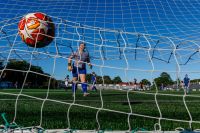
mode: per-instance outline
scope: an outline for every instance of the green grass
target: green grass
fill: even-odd
[[[12,122],[16,112],[16,117],[15,121],[17,124],[25,127],[30,126],[38,126],[42,121],[42,127],[46,129],[51,129],[66,128],[70,125],[70,128],[75,129],[80,129],[84,130],[89,129],[97,129],[98,126],[96,118],[97,112],[99,109],[98,120],[102,129],[123,130],[129,130],[128,121],[128,114],[131,110],[127,98],[127,91],[102,90],[102,97],[103,101],[101,101],[100,92],[89,92],[91,93],[88,97],[84,97],[80,90],[77,92],[75,102],[74,101],[71,90],[66,91],[64,90],[54,90],[50,89],[47,100],[44,99],[47,97],[47,90],[31,89],[23,89],[20,96],[19,94],[21,90],[11,89],[0,90],[0,113],[5,112],[9,122]],[[189,123],[183,121],[189,121],[190,119],[183,102],[183,91],[162,91],[156,96],[160,110],[161,110],[162,118],[166,118],[169,120],[161,119],[162,130],[173,130],[178,127],[189,128]],[[130,122],[132,129],[139,128],[144,128],[148,130],[154,130],[154,124],[157,123],[160,116],[155,100],[155,91],[148,91],[147,93],[133,92],[129,92],[128,95],[133,115],[130,116]],[[192,116],[193,121],[200,121],[200,92],[193,92],[185,98],[187,105]],[[194,129],[200,128],[200,124],[193,122],[191,127]],[[68,116],[67,116],[70,105],[72,105],[69,111],[69,117],[70,123],[68,121]],[[3,119],[0,119],[0,124],[4,123]],[[173,120],[183,120],[181,123]],[[159,95],[162,94],[170,94],[170,96],[166,95]],[[42,107],[43,101],[45,106]],[[16,104],[18,108],[14,108]],[[42,120],[41,117],[41,110],[42,112]],[[103,103],[103,110],[101,108]],[[17,96],[18,100],[16,101]],[[180,96],[173,96],[178,95]]]

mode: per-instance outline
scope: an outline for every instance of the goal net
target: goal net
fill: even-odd
[[[198,36],[199,30],[198,25],[200,21],[198,20],[199,1],[155,1],[151,0],[147,1],[134,1],[130,0],[122,1],[78,1],[70,0],[62,1],[58,0],[52,1],[42,1],[8,0],[0,3],[1,7],[0,12],[0,99],[1,106],[0,109],[1,117],[0,121],[1,127],[0,131],[5,132],[109,132],[137,132],[172,131],[176,132],[191,131],[199,131],[200,124],[199,111],[200,86],[199,77],[199,40]],[[21,18],[28,13],[34,12],[42,12],[50,16],[55,26],[56,33],[53,40],[48,46],[41,48],[28,47],[21,39],[19,35],[17,26]],[[72,74],[67,69],[69,56],[78,49],[80,42],[84,42],[88,51],[93,69],[87,68],[87,73],[86,77],[89,95],[84,97],[81,91],[81,82],[77,80],[78,86],[77,92],[73,96],[71,81],[67,87],[64,83],[67,75],[69,75],[69,80],[72,81]],[[91,75],[95,71],[97,81],[95,86],[96,90],[91,89],[94,85],[91,81]]]

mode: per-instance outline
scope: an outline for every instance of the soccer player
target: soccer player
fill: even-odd
[[[65,83],[66,89],[69,85],[69,75],[67,75],[65,79]]]
[[[91,83],[92,83],[91,90],[97,91],[96,84],[96,76],[95,72],[92,72]]]
[[[189,79],[187,74],[186,73],[184,80],[183,79],[185,92],[186,94],[189,93],[190,79],[190,77]]]
[[[138,79],[134,78],[134,90],[137,90],[137,80]]]
[[[86,96],[90,93],[87,93],[87,89],[86,76],[86,64],[88,64],[88,65],[92,70],[92,64],[90,62],[90,58],[89,54],[85,49],[85,43],[81,42],[79,45],[79,47],[77,51],[72,53],[68,59],[68,70],[71,71],[72,71],[72,77],[73,75],[72,83],[72,87],[73,97],[77,88],[77,82],[78,78],[80,78],[83,94],[83,96]],[[73,62],[72,64],[72,60],[73,58]]]

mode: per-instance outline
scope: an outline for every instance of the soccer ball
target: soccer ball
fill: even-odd
[[[36,13],[30,13],[26,15],[22,18],[18,24],[18,28],[19,34],[23,42],[25,42],[28,46],[33,47],[39,48],[47,46],[50,42],[51,43],[54,37],[55,33],[55,26],[50,17],[43,13],[38,12]]]

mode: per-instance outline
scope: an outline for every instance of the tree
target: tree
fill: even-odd
[[[122,82],[121,78],[119,76],[115,76],[117,77],[113,77],[115,78],[112,80],[114,84],[117,84]]]
[[[103,75],[104,83],[105,84],[112,84],[112,80],[111,80],[110,76],[106,75],[104,77]]]
[[[25,61],[24,61],[10,60],[7,64],[6,68],[11,69],[20,70],[27,71],[29,68],[30,64]]]
[[[96,78],[97,82],[97,84],[102,84],[103,82],[103,80],[101,76],[97,76]]]
[[[167,72],[162,72],[160,75],[160,77],[168,79],[169,81],[173,81],[172,80],[170,76]]]
[[[87,74],[86,77],[86,81],[90,83],[92,78],[92,74]]]
[[[151,82],[146,79],[142,79],[141,82],[143,85],[151,85]]]
[[[160,87],[163,83],[164,82],[162,78],[163,77],[157,77],[159,78],[155,78],[154,81],[154,86],[156,83],[156,86]]]
[[[174,83],[169,74],[165,72],[162,72],[160,75],[160,77],[154,79],[155,82],[158,87],[159,85],[159,87],[163,85],[164,86],[172,85]]]
[[[12,83],[18,82],[19,87],[23,85],[23,84],[26,79],[26,83],[27,83],[32,87],[37,87],[42,86],[44,82],[46,82],[49,78],[47,76],[39,75],[44,73],[41,67],[37,66],[31,65],[27,62],[26,61],[10,60],[7,64],[6,68],[8,68],[4,71],[6,74],[5,79],[3,80],[14,82]],[[29,69],[30,67],[30,71],[28,71]],[[8,70],[11,69],[13,70]],[[27,74],[27,78],[26,76]]]

